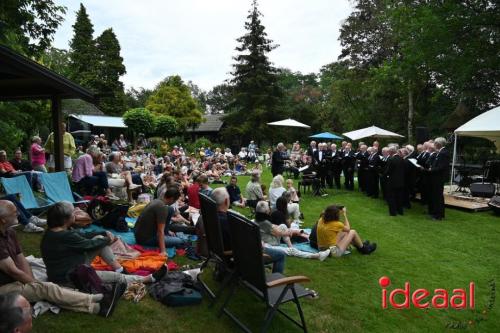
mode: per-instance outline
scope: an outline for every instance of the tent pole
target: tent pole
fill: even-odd
[[[450,194],[452,193],[452,189],[454,176],[455,162],[456,158],[457,146],[457,142],[458,138],[456,133],[454,133],[454,145],[452,163],[452,167],[450,181],[450,188],[449,192]]]

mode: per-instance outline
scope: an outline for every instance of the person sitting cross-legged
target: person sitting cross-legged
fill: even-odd
[[[63,285],[71,286],[70,274],[82,264],[90,265],[96,256],[100,256],[115,271],[95,271],[104,283],[127,283],[134,282],[151,283],[161,279],[165,274],[167,270],[166,266],[162,266],[158,271],[145,277],[136,275],[128,275],[122,266],[118,263],[109,245],[118,239],[110,231],[82,233],[76,230],[70,229],[73,225],[75,221],[74,208],[72,204],[66,201],[61,201],[49,208],[47,215],[48,219],[47,224],[49,228],[43,236],[40,247],[43,259],[46,265],[48,278],[51,282]]]
[[[255,221],[260,227],[262,241],[265,243],[265,248],[269,248],[278,251],[282,252],[289,256],[293,256],[302,258],[317,259],[323,262],[329,255],[331,250],[327,249],[318,253],[303,252],[293,247],[290,238],[293,236],[302,236],[306,238],[301,230],[293,229],[288,228],[284,223],[278,226],[271,222],[269,202],[263,201],[258,201],[256,208]],[[281,239],[286,243],[288,247],[280,247]]]
[[[143,210],[138,218],[134,228],[134,232],[137,243],[144,246],[158,246],[161,253],[166,253],[166,247],[176,247],[181,248],[186,246],[185,242],[180,238],[175,236],[175,233],[170,230],[171,219],[174,213],[174,203],[180,198],[180,193],[177,187],[168,187],[162,196],[150,202]]]
[[[226,186],[226,188],[229,194],[230,198],[231,205],[233,205],[237,207],[245,207],[245,200],[241,195],[241,191],[238,185],[237,184],[237,178],[236,176],[232,176],[230,180],[230,184]]]
[[[125,290],[124,286],[120,284],[116,284],[113,288],[111,294],[88,294],[76,291],[72,289],[64,288],[54,283],[37,281],[34,277],[30,266],[23,253],[15,232],[12,227],[18,224],[17,213],[17,208],[12,202],[5,200],[0,200],[0,295],[4,295],[8,293],[18,293],[25,298],[29,302],[47,301],[64,309],[101,315],[107,317],[111,314],[119,298]],[[3,310],[0,313],[4,314]]]
[[[347,211],[345,207],[341,209],[335,205],[329,205],[321,215],[320,219],[317,224],[317,241],[319,250],[330,249],[332,256],[337,257],[342,256],[350,244],[354,245],[361,254],[369,254],[376,250],[378,244],[367,241],[363,242],[355,229],[351,229],[347,216]],[[340,222],[339,214],[342,210],[344,217],[344,223]]]

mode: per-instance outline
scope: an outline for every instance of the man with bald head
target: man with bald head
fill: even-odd
[[[31,332],[32,326],[31,305],[23,296],[18,293],[8,293],[0,295],[0,332],[7,332],[26,333]]]
[[[45,300],[62,308],[80,312],[99,314],[106,317],[110,316],[119,298],[123,294],[124,290],[121,286],[114,286],[111,294],[96,294],[92,295],[79,292],[69,289],[63,288],[53,283],[37,281],[34,277],[31,268],[22,251],[13,227],[18,224],[17,213],[17,208],[12,202],[5,200],[0,200],[0,295],[12,292],[18,293],[31,302],[36,302]]]

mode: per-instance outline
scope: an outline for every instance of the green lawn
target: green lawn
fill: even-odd
[[[497,332],[500,325],[500,304],[493,304],[491,312],[482,313],[495,293],[491,293],[489,281],[500,279],[500,219],[490,212],[470,213],[453,209],[446,209],[446,221],[434,222],[427,218],[424,207],[417,203],[404,216],[394,217],[388,216],[386,204],[381,200],[367,198],[357,192],[329,190],[329,196],[320,198],[304,195],[300,206],[305,216],[306,227],[312,225],[324,207],[332,203],[339,203],[347,206],[351,226],[357,230],[363,238],[379,243],[377,251],[368,257],[355,252],[340,259],[328,258],[324,263],[314,260],[287,258],[285,274],[290,275],[308,275],[312,281],[306,286],[317,291],[321,297],[314,300],[301,300],[310,332],[439,332],[447,330],[447,325],[459,322],[468,327],[459,330],[486,332]],[[34,332],[40,332],[236,332],[238,328],[226,317],[216,318],[217,307],[209,308],[205,300],[200,306],[176,308],[167,308],[148,297],[138,304],[121,301],[112,317],[108,319],[90,315],[67,312],[57,315],[46,314],[34,321]],[[403,287],[406,281],[410,281],[412,291],[418,288],[425,288],[431,291],[437,288],[444,288],[451,293],[454,288],[466,288],[471,280],[476,284],[476,310],[424,310],[412,308],[408,310],[381,309],[381,289],[377,283],[381,276],[389,276],[393,282],[389,290]],[[264,306],[243,288],[231,304],[232,309],[257,331],[264,314]],[[41,255],[38,247],[41,236],[19,233],[26,254]],[[299,332],[293,324],[278,315],[271,326],[271,332]],[[245,187],[248,177],[240,177],[239,184],[241,188]],[[264,183],[269,185],[271,176],[265,171]],[[174,258],[177,262],[183,264],[189,261],[183,258]]]

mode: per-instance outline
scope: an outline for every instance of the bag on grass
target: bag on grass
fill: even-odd
[[[107,228],[113,229],[119,232],[128,232],[129,230],[128,226],[125,220],[129,206],[127,205],[115,205],[115,207],[105,215],[101,218],[96,221],[96,224],[101,226]]]
[[[74,286],[80,291],[85,293],[94,294],[102,294],[108,291],[106,289],[101,279],[97,274],[95,270],[90,265],[82,264],[74,269],[70,274],[69,277]]]

